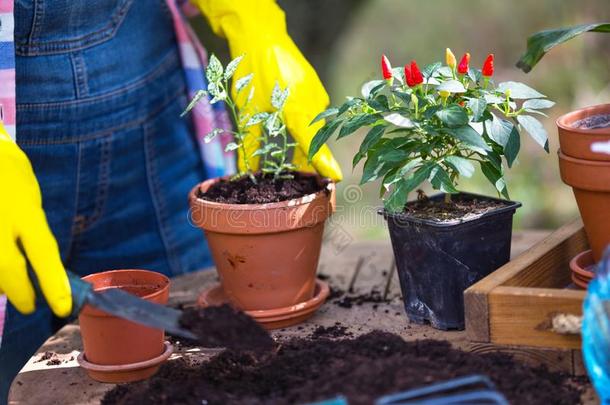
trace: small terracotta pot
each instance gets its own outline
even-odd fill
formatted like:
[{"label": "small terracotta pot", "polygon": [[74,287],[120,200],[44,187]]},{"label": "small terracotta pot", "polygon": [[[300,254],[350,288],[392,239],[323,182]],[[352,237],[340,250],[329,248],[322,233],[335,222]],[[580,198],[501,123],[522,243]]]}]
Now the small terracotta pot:
[{"label": "small terracotta pot", "polygon": [[307,301],[313,297],[315,286],[315,276],[318,264],[325,221],[335,209],[335,184],[312,173],[317,179],[323,190],[298,199],[266,204],[227,204],[207,201],[197,197],[198,191],[204,192],[222,178],[210,179],[193,188],[189,196],[193,222],[204,230],[225,294],[234,305],[243,310],[265,310],[285,307]]},{"label": "small terracotta pot", "polygon": [[610,161],[598,161],[579,159],[567,156],[559,150],[559,162],[561,177],[564,182],[572,187],[579,209],[595,262],[601,260],[603,251],[610,242]]},{"label": "small terracotta pot", "polygon": [[[85,306],[79,315],[79,320],[85,355],[87,361],[96,365],[115,366],[144,362],[162,355],[165,351],[164,340],[164,331],[143,326],[108,314],[90,306]],[[170,281],[166,276],[155,272],[143,270],[115,270],[89,275],[82,279],[91,282],[95,291],[113,288],[119,288],[138,296],[148,301],[164,305],[168,302]]]},{"label": "small terracotta pot", "polygon": [[588,129],[574,128],[572,125],[577,121],[593,115],[606,114],[610,114],[610,104],[602,104],[581,109],[565,114],[558,118],[556,122],[558,129],[560,145],[561,151],[567,156],[580,159],[599,161],[610,161],[610,155],[605,153],[595,152],[591,152],[591,144],[597,142],[605,142],[610,140],[610,128]]},{"label": "small terracotta pot", "polygon": [[572,279],[575,284],[581,288],[586,289],[589,283],[595,276],[594,270],[595,264],[591,250],[587,250],[576,255],[570,262],[569,266],[572,272]]}]

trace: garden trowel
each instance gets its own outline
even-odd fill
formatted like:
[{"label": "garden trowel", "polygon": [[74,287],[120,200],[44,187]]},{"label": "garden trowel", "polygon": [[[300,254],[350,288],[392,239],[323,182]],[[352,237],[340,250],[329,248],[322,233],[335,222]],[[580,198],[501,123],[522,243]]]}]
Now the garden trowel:
[{"label": "garden trowel", "polygon": [[171,334],[190,339],[197,339],[196,335],[180,326],[179,322],[182,312],[178,310],[141,299],[118,288],[113,288],[102,291],[94,291],[91,284],[83,280],[75,274],[68,272],[68,275],[73,297],[73,313],[78,314],[86,304],[118,317],[156,329],[162,329]]}]

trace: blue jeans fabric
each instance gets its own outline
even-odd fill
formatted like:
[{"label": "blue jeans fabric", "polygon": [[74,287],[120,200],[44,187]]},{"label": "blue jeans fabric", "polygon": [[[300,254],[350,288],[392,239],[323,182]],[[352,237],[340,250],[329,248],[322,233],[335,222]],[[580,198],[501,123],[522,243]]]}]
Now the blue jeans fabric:
[{"label": "blue jeans fabric", "polygon": [[[51,2],[17,0],[15,6],[18,142],[30,159],[41,187],[44,208],[51,228],[57,240],[65,267],[81,275],[110,269],[144,268],[170,275],[181,274],[210,266],[211,260],[202,232],[189,223],[187,195],[191,188],[206,177],[189,120],[178,117],[186,104],[186,89],[170,13],[164,0],[55,0]],[[44,303],[40,301],[36,313],[28,316],[20,315],[10,305],[0,355],[0,405],[5,400],[12,379],[31,355],[60,325]]]}]

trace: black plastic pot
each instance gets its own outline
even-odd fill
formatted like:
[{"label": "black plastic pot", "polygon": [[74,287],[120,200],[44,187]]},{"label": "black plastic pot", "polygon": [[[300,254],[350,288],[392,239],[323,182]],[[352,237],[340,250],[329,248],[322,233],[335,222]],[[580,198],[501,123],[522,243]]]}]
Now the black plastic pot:
[{"label": "black plastic pot", "polygon": [[[428,322],[437,329],[464,329],[464,311],[463,292],[467,288],[509,261],[512,235],[512,218],[520,203],[492,198],[468,193],[460,193],[461,197],[491,200],[505,202],[505,206],[476,217],[454,222],[436,222],[432,220],[416,218],[404,213],[394,214],[381,210],[387,221],[396,262],[406,313],[411,321],[420,324]],[[432,200],[443,199],[443,194],[432,196]]]}]

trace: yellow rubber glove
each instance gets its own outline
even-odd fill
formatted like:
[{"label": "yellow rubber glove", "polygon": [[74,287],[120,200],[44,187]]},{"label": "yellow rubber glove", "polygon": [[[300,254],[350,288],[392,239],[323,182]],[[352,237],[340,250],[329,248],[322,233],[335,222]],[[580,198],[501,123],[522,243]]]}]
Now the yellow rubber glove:
[{"label": "yellow rubber glove", "polygon": [[58,246],[49,228],[42,206],[40,190],[31,165],[26,155],[10,138],[0,122],[0,207],[0,294],[5,293],[8,299],[21,313],[28,314],[35,311],[35,293],[27,272],[26,261],[18,244],[19,241],[36,275],[41,289],[53,312],[58,316],[65,317],[71,313],[72,307],[71,288],[59,254]]},{"label": "yellow rubber glove", "polygon": [[[207,18],[214,32],[227,39],[232,57],[245,55],[234,77],[238,78],[250,73],[254,73],[252,82],[255,88],[255,93],[252,104],[260,111],[267,111],[271,109],[270,99],[272,90],[277,81],[282,88],[289,87],[290,93],[284,109],[287,128],[299,146],[295,151],[294,162],[299,170],[316,171],[321,175],[337,181],[343,179],[339,165],[325,144],[312,160],[313,168],[307,164],[307,154],[312,139],[324,122],[309,125],[315,116],[329,105],[329,98],[313,67],[309,64],[287,33],[284,13],[273,0],[192,0]],[[252,132],[246,141],[246,153],[251,154],[258,146],[258,134]],[[239,157],[239,165],[243,170],[243,157]]]}]

